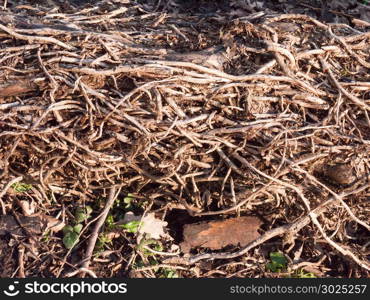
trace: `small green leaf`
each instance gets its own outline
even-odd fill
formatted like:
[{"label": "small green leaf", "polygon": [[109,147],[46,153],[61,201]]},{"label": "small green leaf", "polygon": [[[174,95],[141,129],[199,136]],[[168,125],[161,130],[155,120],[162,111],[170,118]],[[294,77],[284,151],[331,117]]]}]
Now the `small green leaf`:
[{"label": "small green leaf", "polygon": [[293,276],[291,277],[296,278],[316,278],[318,277],[314,274],[310,272],[305,272],[305,271],[301,269],[297,271],[293,274]]},{"label": "small green leaf", "polygon": [[159,278],[179,278],[179,276],[175,270],[164,268],[161,275],[160,274]]},{"label": "small green leaf", "polygon": [[72,226],[68,225],[66,225],[63,229],[63,234],[65,235],[70,232],[73,232],[74,230]]},{"label": "small green leaf", "polygon": [[112,244],[112,238],[110,238],[107,234],[103,233],[101,233],[98,238],[98,240],[95,248],[96,248],[96,252],[103,251],[105,247]]},{"label": "small green leaf", "polygon": [[137,233],[139,227],[141,223],[140,221],[132,221],[125,224],[119,226],[127,230],[128,232],[133,233]]},{"label": "small green leaf", "polygon": [[156,245],[155,243],[154,250],[157,251],[162,252],[164,250],[162,244],[158,243]]},{"label": "small green leaf", "polygon": [[33,185],[20,182],[16,182],[18,183],[14,183],[11,187],[17,192],[21,193],[26,192],[32,189],[32,186]]},{"label": "small green leaf", "polygon": [[156,251],[163,251],[163,246],[161,242],[154,239],[144,239],[137,245],[137,249],[141,251],[145,256],[155,256],[156,254],[150,251],[143,247],[151,245],[152,246],[151,248]]},{"label": "small green leaf", "polygon": [[78,233],[71,231],[73,232],[68,232],[64,235],[63,242],[66,248],[71,250],[78,241]]},{"label": "small green leaf", "polygon": [[108,215],[105,222],[106,226],[110,229],[113,229],[114,227],[114,223],[115,223],[113,215]]},{"label": "small green leaf", "polygon": [[266,266],[267,270],[268,270],[272,272],[277,272],[277,270],[276,265],[270,262],[269,264],[268,262]]},{"label": "small green leaf", "polygon": [[75,216],[75,222],[77,223],[81,223],[85,221],[90,215],[92,211],[92,208],[89,206],[85,206],[87,207],[79,207],[76,209]]},{"label": "small green leaf", "polygon": [[285,267],[287,263],[287,259],[286,258],[282,253],[278,252],[271,252],[270,255],[270,257],[272,261],[273,262],[277,264],[281,265]]},{"label": "small green leaf", "polygon": [[92,207],[88,206],[86,206],[86,210],[88,215],[90,215],[91,214],[93,210]]},{"label": "small green leaf", "polygon": [[272,272],[280,272],[287,267],[287,262],[288,262],[286,258],[282,253],[278,252],[271,252],[270,255],[271,262],[266,265],[266,268]]},{"label": "small green leaf", "polygon": [[299,275],[299,278],[318,278],[312,273],[303,273]]},{"label": "small green leaf", "polygon": [[83,225],[82,224],[78,224],[73,227],[73,231],[78,234],[81,232]]},{"label": "small green leaf", "polygon": [[125,205],[125,209],[129,209],[132,208],[132,201],[135,200],[134,195],[130,193],[127,195],[128,196],[124,198],[123,201]]}]

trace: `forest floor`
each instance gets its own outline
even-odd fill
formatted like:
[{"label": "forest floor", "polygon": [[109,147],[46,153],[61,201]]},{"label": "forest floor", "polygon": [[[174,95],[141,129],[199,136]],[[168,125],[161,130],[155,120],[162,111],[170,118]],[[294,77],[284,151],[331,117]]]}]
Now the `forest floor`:
[{"label": "forest floor", "polygon": [[367,1],[300,1],[234,0],[228,1],[182,0],[24,1],[0,1],[0,277],[139,277],[143,278],[264,277],[369,277],[370,271],[370,6]]}]

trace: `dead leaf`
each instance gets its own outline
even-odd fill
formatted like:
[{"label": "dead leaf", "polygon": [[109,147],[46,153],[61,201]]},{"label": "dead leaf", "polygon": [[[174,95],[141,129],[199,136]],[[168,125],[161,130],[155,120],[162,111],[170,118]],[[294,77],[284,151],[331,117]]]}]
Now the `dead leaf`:
[{"label": "dead leaf", "polygon": [[30,235],[33,237],[41,236],[41,235],[49,230],[56,232],[60,231],[65,225],[62,221],[50,216],[39,214],[37,215],[35,214],[31,216],[18,216],[19,224],[14,216],[9,215],[1,216],[0,219],[0,235],[10,234],[15,236],[28,237]]},{"label": "dead leaf", "polygon": [[20,224],[19,224],[14,216],[9,215],[5,215],[0,217],[0,235],[10,234],[16,236],[28,236],[28,233],[36,236],[42,234],[41,226],[40,217],[20,216],[18,217]]},{"label": "dead leaf", "polygon": [[166,232],[165,234],[164,229],[166,227],[168,223],[159,219],[155,218],[155,217],[154,213],[150,213],[145,216],[142,220],[142,226],[140,227],[139,232],[143,234],[145,233],[146,234],[151,238],[155,239],[159,239],[166,236]]},{"label": "dead leaf", "polygon": [[41,214],[38,216],[42,219],[44,227],[44,232],[46,232],[49,230],[53,232],[57,232],[61,230],[65,227],[65,223],[62,221],[58,219],[47,215]]},{"label": "dead leaf", "polygon": [[180,245],[183,252],[187,253],[192,248],[198,247],[209,248],[213,250],[217,250],[229,245],[237,246],[238,245],[244,246],[246,245],[260,236],[257,230],[261,224],[261,221],[255,217],[242,217],[238,218],[232,218],[220,221],[203,222],[195,224],[188,224],[184,226],[184,233],[183,231],[184,240]]},{"label": "dead leaf", "polygon": [[149,238],[155,239],[159,239],[162,237],[169,237],[164,231],[164,229],[167,225],[168,223],[159,219],[155,218],[155,217],[154,213],[147,214],[147,215],[143,217],[141,216],[136,216],[131,212],[127,212],[129,213],[126,213],[122,222],[118,222],[117,224],[126,224],[133,221],[140,221],[141,225],[139,229],[139,233],[142,235],[144,234],[148,235]]}]

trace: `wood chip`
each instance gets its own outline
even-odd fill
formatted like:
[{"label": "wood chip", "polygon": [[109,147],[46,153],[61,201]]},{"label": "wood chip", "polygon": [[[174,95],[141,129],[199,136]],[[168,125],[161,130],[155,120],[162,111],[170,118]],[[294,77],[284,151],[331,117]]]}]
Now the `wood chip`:
[{"label": "wood chip", "polygon": [[240,217],[238,218],[232,218],[220,221],[203,222],[195,224],[188,224],[184,226],[184,233],[183,231],[184,240],[180,245],[183,252],[187,253],[192,248],[198,247],[209,248],[213,250],[221,249],[228,245],[239,246],[237,245],[244,246],[246,245],[260,236],[257,231],[262,222],[257,217]]}]

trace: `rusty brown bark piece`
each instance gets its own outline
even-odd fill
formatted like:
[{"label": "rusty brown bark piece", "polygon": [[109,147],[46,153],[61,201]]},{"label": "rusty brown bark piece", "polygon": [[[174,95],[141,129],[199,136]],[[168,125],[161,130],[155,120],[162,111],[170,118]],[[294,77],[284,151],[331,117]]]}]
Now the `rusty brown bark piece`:
[{"label": "rusty brown bark piece", "polygon": [[7,85],[0,85],[0,97],[6,97],[17,96],[28,92],[37,90],[37,86],[31,82],[27,80],[23,80],[25,81],[21,81],[5,84]]},{"label": "rusty brown bark piece", "polygon": [[241,217],[237,218],[232,218],[220,221],[203,222],[195,224],[188,224],[184,226],[184,233],[183,231],[184,240],[180,245],[183,252],[187,253],[192,248],[198,247],[209,248],[213,250],[217,250],[229,245],[237,246],[238,245],[244,246],[246,245],[260,236],[257,230],[261,224],[261,221],[255,217]]}]

